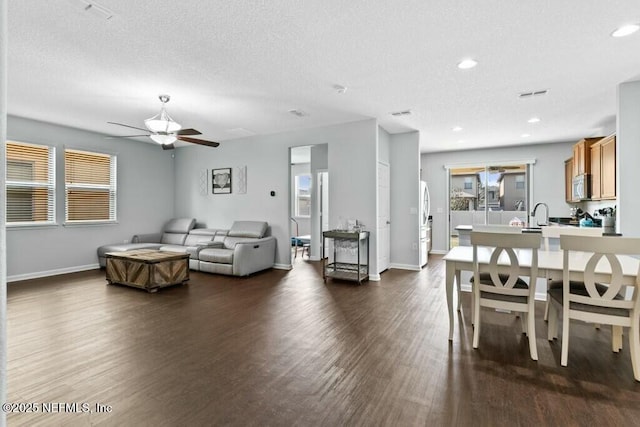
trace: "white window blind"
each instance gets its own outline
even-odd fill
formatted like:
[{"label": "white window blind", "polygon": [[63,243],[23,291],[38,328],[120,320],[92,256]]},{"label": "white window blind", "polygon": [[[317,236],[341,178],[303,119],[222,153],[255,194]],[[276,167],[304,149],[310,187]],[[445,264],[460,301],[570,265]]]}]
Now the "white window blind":
[{"label": "white window blind", "polygon": [[6,146],[6,221],[8,225],[17,225],[46,224],[55,223],[55,148],[41,145],[7,141]]},{"label": "white window blind", "polygon": [[116,156],[113,155],[69,149],[65,149],[65,196],[66,200],[65,219],[66,223],[109,222],[116,222]]}]

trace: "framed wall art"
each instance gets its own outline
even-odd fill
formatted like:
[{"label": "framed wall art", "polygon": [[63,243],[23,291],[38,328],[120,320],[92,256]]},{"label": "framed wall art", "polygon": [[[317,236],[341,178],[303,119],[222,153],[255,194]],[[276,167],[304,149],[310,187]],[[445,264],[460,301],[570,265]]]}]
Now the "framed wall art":
[{"label": "framed wall art", "polygon": [[221,169],[212,169],[212,194],[230,194],[232,191],[232,168],[223,168]]}]

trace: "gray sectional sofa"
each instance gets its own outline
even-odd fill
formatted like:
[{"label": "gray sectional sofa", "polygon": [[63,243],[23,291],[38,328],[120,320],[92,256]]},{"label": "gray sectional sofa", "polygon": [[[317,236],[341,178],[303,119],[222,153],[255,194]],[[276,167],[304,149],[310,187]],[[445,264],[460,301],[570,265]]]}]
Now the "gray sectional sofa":
[{"label": "gray sectional sofa", "polygon": [[195,218],[177,218],[169,221],[164,227],[161,233],[134,235],[130,243],[105,245],[98,248],[99,263],[101,267],[106,267],[106,253],[146,249],[187,253],[190,255],[189,262],[190,269],[207,272],[239,276],[245,276],[274,266],[276,251],[276,238],[266,235],[269,229],[267,222],[253,221],[235,221],[230,230],[203,228],[194,228],[196,223]]}]

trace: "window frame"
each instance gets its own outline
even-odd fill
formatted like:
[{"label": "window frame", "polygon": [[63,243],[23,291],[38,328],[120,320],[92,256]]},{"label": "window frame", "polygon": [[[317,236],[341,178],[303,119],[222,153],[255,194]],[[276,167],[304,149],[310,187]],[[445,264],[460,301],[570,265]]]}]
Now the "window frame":
[{"label": "window frame", "polygon": [[[51,145],[41,144],[15,140],[7,140],[5,150],[6,154],[5,161],[5,223],[7,228],[47,227],[57,225],[56,216],[56,147]],[[27,189],[31,190],[42,189],[47,189],[46,220],[14,221],[9,221],[9,199],[8,195],[10,189]],[[25,180],[15,180],[9,179],[9,166],[10,162],[17,162],[25,164],[35,165],[38,159],[9,159],[8,148],[11,144],[34,147],[40,149],[45,149],[48,151],[47,158],[47,181]]]},{"label": "window frame", "polygon": [[[295,184],[294,193],[294,216],[297,218],[311,218],[311,195],[312,181],[312,177],[311,173],[302,173],[300,174],[296,174],[294,180]],[[305,195],[300,194],[300,177],[309,177],[309,183],[308,190],[309,194]],[[309,200],[309,214],[306,215],[300,214],[300,198]]]},{"label": "window frame", "polygon": [[[113,224],[117,223],[117,200],[118,196],[117,185],[117,154],[83,148],[78,148],[65,146],[63,152],[64,174],[64,221],[63,225],[67,226],[88,225],[100,225]],[[110,160],[109,167],[109,184],[74,183],[67,182],[67,170],[68,166],[67,155],[68,150],[69,151],[86,155],[108,156]],[[83,219],[69,220],[69,190],[91,190],[93,189],[99,191],[109,191],[109,219]]]}]

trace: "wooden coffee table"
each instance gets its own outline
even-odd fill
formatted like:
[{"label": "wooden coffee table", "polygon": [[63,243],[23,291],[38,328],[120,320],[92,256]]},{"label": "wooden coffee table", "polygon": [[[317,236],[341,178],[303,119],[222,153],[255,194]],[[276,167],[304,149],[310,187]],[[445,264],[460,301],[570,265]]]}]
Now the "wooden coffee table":
[{"label": "wooden coffee table", "polygon": [[155,292],[160,288],[178,284],[182,284],[189,280],[189,254],[154,250],[144,249],[122,252],[106,253],[106,279],[109,284],[115,283],[143,289],[149,292]]}]

